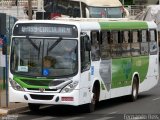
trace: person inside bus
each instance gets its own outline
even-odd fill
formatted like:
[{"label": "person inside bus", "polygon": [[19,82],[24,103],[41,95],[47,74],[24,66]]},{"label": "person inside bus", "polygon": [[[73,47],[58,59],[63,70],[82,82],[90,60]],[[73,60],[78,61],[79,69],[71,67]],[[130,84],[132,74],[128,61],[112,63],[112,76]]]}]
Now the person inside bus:
[{"label": "person inside bus", "polygon": [[55,58],[54,58],[50,56],[45,56],[43,60],[43,67],[46,68],[54,68],[54,67],[56,63],[56,62]]}]

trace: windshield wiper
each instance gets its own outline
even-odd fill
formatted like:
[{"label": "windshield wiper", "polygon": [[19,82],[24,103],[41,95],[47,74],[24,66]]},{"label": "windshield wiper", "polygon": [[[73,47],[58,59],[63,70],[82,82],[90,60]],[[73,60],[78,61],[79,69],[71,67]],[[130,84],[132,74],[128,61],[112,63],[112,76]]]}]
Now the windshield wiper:
[{"label": "windshield wiper", "polygon": [[27,37],[29,41],[32,45],[38,52],[38,58],[39,60],[40,53],[41,41],[40,42],[38,47],[29,37]]},{"label": "windshield wiper", "polygon": [[54,42],[49,48],[49,44],[47,48],[47,53],[51,51],[62,39],[62,37],[59,38],[55,41],[57,42]]},{"label": "windshield wiper", "polygon": [[28,39],[29,41],[36,50],[39,51],[39,47],[29,38]]},{"label": "windshield wiper", "polygon": [[41,41],[40,42],[38,52],[38,60],[40,56],[40,53]]}]

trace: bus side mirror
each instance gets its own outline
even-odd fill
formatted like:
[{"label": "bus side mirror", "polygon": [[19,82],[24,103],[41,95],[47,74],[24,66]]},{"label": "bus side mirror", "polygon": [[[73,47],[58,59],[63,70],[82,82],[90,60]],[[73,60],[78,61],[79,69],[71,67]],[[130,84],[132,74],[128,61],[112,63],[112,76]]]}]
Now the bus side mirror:
[{"label": "bus side mirror", "polygon": [[87,40],[85,45],[86,49],[86,51],[91,51],[91,41],[89,40]]},{"label": "bus side mirror", "polygon": [[85,35],[84,37],[84,41],[85,45],[84,43],[85,47],[86,52],[87,51],[91,51],[91,40],[90,40],[88,35]]}]

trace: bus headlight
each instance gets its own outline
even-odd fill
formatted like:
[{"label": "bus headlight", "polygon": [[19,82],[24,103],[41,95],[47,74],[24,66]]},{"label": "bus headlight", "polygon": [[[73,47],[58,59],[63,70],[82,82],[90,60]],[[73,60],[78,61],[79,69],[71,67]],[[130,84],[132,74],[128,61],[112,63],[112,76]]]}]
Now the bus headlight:
[{"label": "bus headlight", "polygon": [[75,89],[78,84],[78,81],[75,81],[69,84],[65,87],[63,88],[61,92],[63,93],[67,93],[71,92]]},{"label": "bus headlight", "polygon": [[24,89],[15,81],[10,78],[9,77],[9,81],[13,89],[20,91],[24,91]]}]

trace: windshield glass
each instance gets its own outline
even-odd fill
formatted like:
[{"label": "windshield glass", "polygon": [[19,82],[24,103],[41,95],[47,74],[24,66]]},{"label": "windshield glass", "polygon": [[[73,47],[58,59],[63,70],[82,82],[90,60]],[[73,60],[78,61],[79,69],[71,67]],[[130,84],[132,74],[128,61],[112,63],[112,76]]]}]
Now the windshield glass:
[{"label": "windshield glass", "polygon": [[90,17],[93,18],[122,18],[123,17],[123,13],[122,12],[121,7],[89,7]]},{"label": "windshield glass", "polygon": [[56,77],[71,76],[76,73],[78,69],[77,66],[77,41],[75,40],[63,39],[61,38],[43,39],[23,38],[14,38],[12,42],[11,55],[11,72],[13,72],[17,74],[25,76],[44,77]]}]

